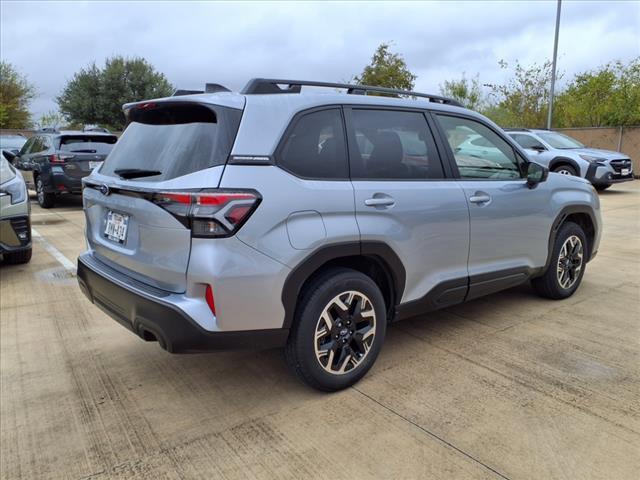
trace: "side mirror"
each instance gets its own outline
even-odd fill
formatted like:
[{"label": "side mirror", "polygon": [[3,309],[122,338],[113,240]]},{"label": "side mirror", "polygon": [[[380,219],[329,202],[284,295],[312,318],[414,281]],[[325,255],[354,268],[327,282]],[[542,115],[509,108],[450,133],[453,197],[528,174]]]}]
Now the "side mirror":
[{"label": "side mirror", "polygon": [[9,163],[13,163],[13,162],[18,155],[17,156],[17,152],[15,152],[8,150],[2,150],[2,153]]},{"label": "side mirror", "polygon": [[528,165],[527,174],[527,186],[530,188],[534,188],[540,183],[546,181],[548,177],[549,169],[541,165],[531,161]]},{"label": "side mirror", "polygon": [[538,145],[530,147],[531,149],[540,153],[547,150],[544,146],[540,145]]}]

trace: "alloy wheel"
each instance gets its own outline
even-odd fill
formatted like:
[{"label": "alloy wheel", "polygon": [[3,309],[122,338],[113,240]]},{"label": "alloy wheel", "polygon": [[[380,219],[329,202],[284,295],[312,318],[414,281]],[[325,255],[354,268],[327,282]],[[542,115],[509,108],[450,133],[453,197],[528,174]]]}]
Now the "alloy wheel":
[{"label": "alloy wheel", "polygon": [[339,375],[351,372],[359,366],[368,354],[375,340],[376,322],[376,314],[371,300],[361,292],[355,291],[344,291],[330,300],[320,315],[315,329],[314,348],[317,361],[325,371],[335,375]]},{"label": "alloy wheel", "polygon": [[581,239],[575,235],[571,235],[566,239],[561,248],[557,264],[557,278],[560,285],[563,289],[569,289],[574,285],[578,278],[582,269],[583,263],[583,245]]}]

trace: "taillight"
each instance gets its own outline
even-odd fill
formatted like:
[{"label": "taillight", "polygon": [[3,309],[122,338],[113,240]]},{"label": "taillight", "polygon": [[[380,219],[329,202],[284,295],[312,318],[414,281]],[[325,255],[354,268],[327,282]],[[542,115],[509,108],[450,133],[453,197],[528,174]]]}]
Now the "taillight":
[{"label": "taillight", "polygon": [[165,191],[154,194],[151,201],[169,212],[191,229],[193,237],[227,237],[235,234],[242,225],[248,219],[260,202],[261,198],[256,191],[237,191],[219,190],[214,192]]},{"label": "taillight", "polygon": [[74,155],[54,154],[53,154],[48,157],[51,164],[62,164],[66,162],[68,160],[74,158]]}]

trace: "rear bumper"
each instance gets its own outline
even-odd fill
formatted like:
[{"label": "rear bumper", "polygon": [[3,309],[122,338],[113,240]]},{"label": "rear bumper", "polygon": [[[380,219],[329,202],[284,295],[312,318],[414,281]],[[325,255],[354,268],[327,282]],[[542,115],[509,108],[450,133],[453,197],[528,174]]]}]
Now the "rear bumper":
[{"label": "rear bumper", "polygon": [[122,325],[143,339],[149,341],[157,340],[163,348],[172,353],[193,353],[218,350],[245,349],[265,349],[283,346],[286,342],[289,333],[288,329],[277,329],[213,332],[205,330],[182,310],[163,299],[170,294],[157,289],[144,288],[135,281],[120,275],[118,279],[109,268],[92,257],[88,252],[78,258],[77,278],[81,289],[89,300]]},{"label": "rear bumper", "polygon": [[63,173],[53,173],[51,176],[51,183],[50,188],[46,189],[48,192],[55,193],[75,193],[79,194],[82,193],[82,179],[80,178],[69,177],[69,176]]}]

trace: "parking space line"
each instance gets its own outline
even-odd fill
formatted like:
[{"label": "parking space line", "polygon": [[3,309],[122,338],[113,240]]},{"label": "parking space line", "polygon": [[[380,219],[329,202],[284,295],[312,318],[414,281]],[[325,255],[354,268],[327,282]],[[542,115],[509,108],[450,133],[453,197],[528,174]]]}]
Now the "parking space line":
[{"label": "parking space line", "polygon": [[66,257],[52,244],[48,241],[47,241],[45,237],[39,233],[36,229],[32,228],[32,238],[36,238],[44,247],[47,252],[55,258],[65,269],[75,273],[76,269],[76,265]]}]

